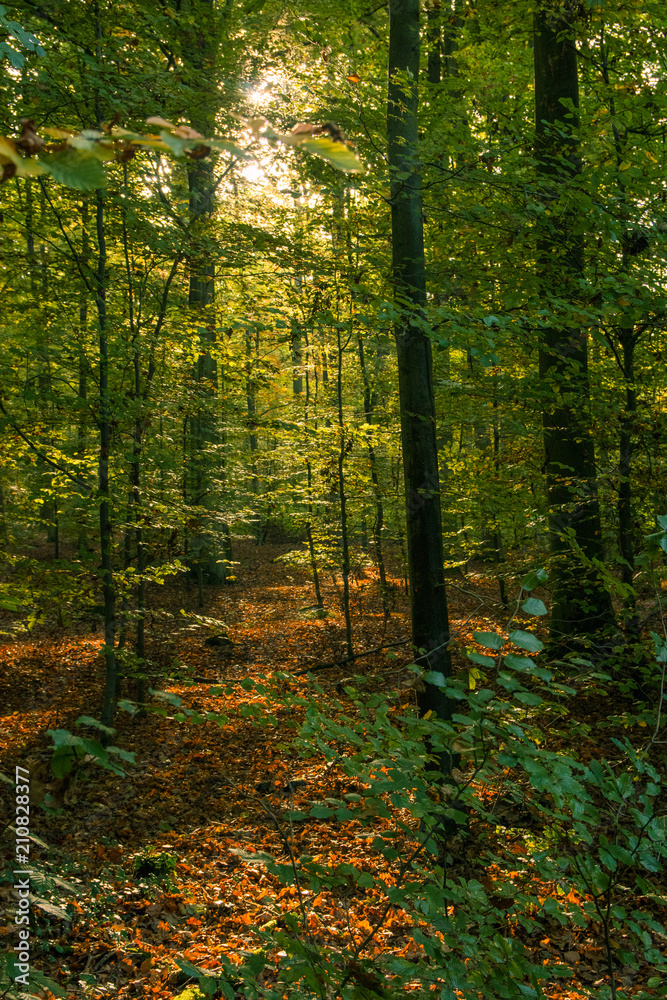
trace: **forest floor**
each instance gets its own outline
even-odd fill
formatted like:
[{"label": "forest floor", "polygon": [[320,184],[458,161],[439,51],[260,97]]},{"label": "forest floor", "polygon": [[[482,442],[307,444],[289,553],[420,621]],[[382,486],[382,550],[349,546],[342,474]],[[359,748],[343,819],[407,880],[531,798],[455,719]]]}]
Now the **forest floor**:
[{"label": "forest floor", "polygon": [[[259,698],[240,683],[279,671],[295,675],[284,684],[294,692],[308,693],[307,667],[344,658],[345,644],[339,589],[331,579],[322,581],[327,618],[315,617],[313,587],[305,571],[276,560],[294,545],[255,546],[248,539],[236,545],[236,583],[219,589],[206,588],[204,609],[181,577],[151,589],[151,604],[165,615],[151,615],[147,630],[147,656],[166,678],[153,684],[180,697],[187,709],[224,714],[229,720],[222,728],[212,720],[198,725],[176,721],[177,708],[139,718],[119,710],[114,743],[137,756],[124,777],[87,764],[74,782],[49,774],[52,745],[46,730],[67,729],[82,735],[74,722],[82,715],[98,717],[102,691],[101,624],[79,621],[64,628],[44,625],[0,646],[0,771],[13,779],[16,764],[31,769],[32,864],[64,879],[80,894],[31,891],[68,911],[68,919],[37,903],[33,906],[33,964],[61,985],[67,996],[175,997],[188,980],[174,962],[180,958],[215,972],[222,955],[237,959],[258,947],[255,932],[303,904],[293,886],[281,886],[262,866],[247,863],[237,851],[283,852],[278,826],[288,830],[294,848],[335,863],[352,861],[373,874],[383,862],[359,833],[359,825],[317,819],[289,828],[287,812],[346,792],[348,779],[317,757],[302,759],[293,750],[289,713],[278,704],[268,706],[276,719],[261,727],[238,712],[240,704]],[[574,930],[545,915],[539,933],[523,934],[525,947],[537,964],[559,961],[572,971],[546,987],[547,996],[575,1000],[608,981],[601,929],[586,921]],[[352,617],[355,652],[401,643],[409,637],[408,603],[400,580],[392,580],[393,613],[384,620],[372,571],[359,570],[352,585]],[[455,668],[462,669],[473,630],[502,629],[508,617],[498,599],[497,583],[490,574],[470,572],[449,587],[451,623],[456,636]],[[369,934],[380,911],[377,900],[352,885],[345,891],[323,891],[307,899],[309,927],[323,939],[328,935],[353,947]],[[346,679],[356,673],[369,675],[378,689],[400,690],[399,702],[406,707],[415,695],[405,684],[411,649],[408,644],[317,672],[320,703],[340,698]],[[396,909],[386,914],[367,948],[410,957],[417,948],[410,923]],[[492,894],[494,876],[471,838],[461,843],[458,874],[477,879]],[[158,853],[176,858],[171,885],[140,877],[136,865]],[[498,826],[485,834],[517,857],[526,850],[527,829]],[[644,988],[651,970],[642,961],[631,972],[620,971],[619,985],[629,997]],[[6,917],[6,944],[13,946],[14,887],[0,883],[0,910]],[[583,691],[577,709],[590,722],[604,717],[610,706]],[[210,648],[204,640],[222,629],[211,620],[222,623],[234,645]],[[9,794],[5,794],[3,849],[11,859]],[[536,887],[540,900],[562,892],[555,884]],[[48,792],[51,812],[38,807]]]}]

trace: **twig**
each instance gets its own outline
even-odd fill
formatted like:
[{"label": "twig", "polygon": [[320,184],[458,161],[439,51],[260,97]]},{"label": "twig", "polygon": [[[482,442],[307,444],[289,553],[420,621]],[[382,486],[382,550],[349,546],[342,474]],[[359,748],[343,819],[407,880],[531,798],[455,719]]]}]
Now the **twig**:
[{"label": "twig", "polygon": [[407,639],[379,646],[373,649],[369,650],[335,661],[321,663],[293,672],[292,676],[300,676],[308,673],[343,665],[345,664],[389,648],[405,645],[410,643],[411,639]]},{"label": "twig", "polygon": [[51,459],[46,455],[27,437],[16,423],[11,419],[1,400],[0,402],[0,411],[7,419],[9,424],[13,429],[39,457],[43,461],[64,474],[70,479],[80,488],[92,493],[92,487],[80,478],[80,475],[74,475],[61,465]]}]

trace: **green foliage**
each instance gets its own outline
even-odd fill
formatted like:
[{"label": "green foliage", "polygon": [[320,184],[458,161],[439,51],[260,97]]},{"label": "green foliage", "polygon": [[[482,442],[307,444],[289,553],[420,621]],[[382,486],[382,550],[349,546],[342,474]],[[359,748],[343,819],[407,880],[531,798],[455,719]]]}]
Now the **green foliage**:
[{"label": "green foliage", "polygon": [[148,847],[133,857],[132,865],[134,878],[141,882],[151,882],[164,885],[171,889],[175,889],[174,875],[178,858],[171,853],[163,851],[155,847]]},{"label": "green foliage", "polygon": [[24,990],[17,985],[15,977],[16,973],[14,957],[9,953],[5,953],[0,959],[0,988],[9,1000],[34,1000],[35,990],[48,991],[58,998],[67,998],[67,993],[57,983],[38,970],[31,967],[28,979],[28,988]]},{"label": "green foliage", "polygon": [[[51,764],[51,768],[56,778],[61,778],[78,769],[83,762],[92,761],[121,777],[125,777],[125,772],[115,758],[131,764],[135,763],[134,754],[114,745],[104,745],[97,740],[76,736],[65,729],[47,730],[53,742],[54,748]],[[107,741],[114,734],[114,730],[87,716],[83,716],[76,720],[76,724],[92,726],[101,731]]]},{"label": "green foliage", "polygon": [[[17,21],[7,19],[7,9],[0,5],[0,26],[5,29],[9,36],[21,45],[30,53],[34,53],[40,56],[46,55],[45,51],[35,36],[24,28]],[[4,58],[16,69],[22,69],[26,61],[26,57],[5,41],[1,41],[0,46],[0,64]]]},{"label": "green foliage", "polygon": [[[265,866],[281,885],[295,887],[300,908],[258,933],[264,947],[242,966],[225,968],[226,994],[279,999],[287,990],[314,997],[329,989],[342,997],[393,996],[406,991],[475,1000],[512,1000],[517,997],[545,997],[547,987],[572,973],[567,963],[534,961],[522,942],[552,926],[589,936],[602,947],[611,984],[642,960],[663,977],[667,966],[659,948],[666,932],[649,900],[662,898],[661,881],[667,866],[667,826],[659,805],[663,793],[661,772],[650,760],[651,743],[639,753],[627,738],[613,738],[613,759],[598,758],[586,727],[562,710],[576,690],[563,684],[557,666],[508,652],[501,635],[477,632],[474,639],[496,656],[468,653],[493,679],[472,689],[463,682],[415,670],[426,682],[444,684],[454,707],[451,723],[394,709],[392,694],[364,693],[365,679],[357,676],[344,690],[349,701],[324,714],[315,683],[312,698],[287,695],[287,706],[306,713],[294,746],[302,758],[322,758],[361,792],[326,799],[289,813],[284,823],[352,823],[379,856],[373,874],[353,861],[332,866],[292,847],[286,859],[263,852],[237,851],[244,863]],[[351,885],[366,893],[376,915],[363,942],[343,934],[324,945],[312,932],[309,901],[324,889],[337,892]],[[382,946],[382,928],[396,908],[411,928],[413,947],[401,958]],[[429,759],[454,748],[458,763],[450,775],[434,771]],[[538,655],[543,647],[531,634],[515,629],[509,640]],[[663,638],[655,636],[657,660],[667,659]],[[586,994],[601,999],[610,995],[605,985]],[[474,864],[464,848],[474,838]],[[287,825],[279,828],[287,844],[292,842]],[[268,965],[272,975],[257,979]],[[283,957],[269,958],[278,947]]]},{"label": "green foliage", "polygon": [[83,191],[89,191],[106,186],[106,178],[103,166],[98,158],[73,149],[63,151],[45,159],[41,163],[57,182],[71,188]]}]

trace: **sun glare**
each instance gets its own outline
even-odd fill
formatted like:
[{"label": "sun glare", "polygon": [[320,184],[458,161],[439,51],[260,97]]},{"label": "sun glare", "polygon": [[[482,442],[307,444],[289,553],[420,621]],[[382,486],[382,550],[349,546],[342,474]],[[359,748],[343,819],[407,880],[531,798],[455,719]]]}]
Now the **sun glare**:
[{"label": "sun glare", "polygon": [[259,105],[267,98],[267,91],[266,87],[254,89],[247,93],[247,98],[248,102],[254,105]]},{"label": "sun glare", "polygon": [[242,168],[240,172],[245,179],[252,183],[260,182],[266,178],[266,173],[264,168],[260,163],[252,162]]}]

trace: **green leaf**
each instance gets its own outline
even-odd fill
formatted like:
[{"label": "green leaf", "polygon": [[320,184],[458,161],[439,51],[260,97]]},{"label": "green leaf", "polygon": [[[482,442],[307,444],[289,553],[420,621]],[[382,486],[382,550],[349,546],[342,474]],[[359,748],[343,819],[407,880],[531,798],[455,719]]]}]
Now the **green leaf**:
[{"label": "green leaf", "polygon": [[667,515],[659,515],[657,518],[658,523],[663,530],[667,531]]},{"label": "green leaf", "polygon": [[365,168],[354,152],[345,144],[326,137],[308,137],[297,144],[306,149],[309,153],[327,161],[338,169],[348,173],[356,172],[363,173]]},{"label": "green leaf", "polygon": [[115,734],[115,729],[108,727],[92,717],[88,716],[81,716],[76,720],[75,724],[88,725],[96,728],[107,735],[111,736]]},{"label": "green leaf", "polygon": [[500,650],[504,644],[504,640],[495,632],[473,632],[473,639],[479,644],[487,648],[495,650]]},{"label": "green leaf", "polygon": [[213,997],[217,989],[217,979],[209,976],[201,975],[199,981],[200,989],[208,996]]},{"label": "green leaf", "polygon": [[175,961],[180,970],[192,978],[199,978],[200,975],[204,974],[202,969],[201,971],[195,966],[186,960],[184,959],[176,959]]},{"label": "green leaf", "polygon": [[424,674],[424,679],[425,683],[441,688],[445,687],[446,683],[446,679],[443,673],[435,671],[429,671]]},{"label": "green leaf", "polygon": [[525,577],[521,584],[522,590],[531,591],[542,584],[548,582],[548,573],[543,569],[541,568],[537,570],[532,571]]},{"label": "green leaf", "polygon": [[14,612],[20,610],[22,606],[22,602],[16,598],[4,595],[0,597],[0,609]]},{"label": "green leaf", "polygon": [[25,57],[19,53],[6,43],[2,42],[0,45],[0,63],[5,56],[12,66],[16,69],[21,69],[25,63]]},{"label": "green leaf", "polygon": [[533,653],[538,653],[544,648],[544,644],[533,634],[520,630],[515,630],[509,634],[510,641],[519,647]]},{"label": "green leaf", "polygon": [[512,669],[527,673],[532,673],[532,671],[536,666],[533,660],[527,657],[518,656],[514,654],[507,654],[504,658],[504,663]]},{"label": "green leaf", "polygon": [[326,806],[318,804],[313,805],[310,811],[310,815],[315,818],[321,819],[330,818],[333,814],[333,810]]},{"label": "green leaf", "polygon": [[468,660],[469,659],[475,663],[488,667],[493,667],[495,664],[495,660],[491,657],[486,656],[475,651],[471,651],[467,653]]},{"label": "green leaf", "polygon": [[171,692],[167,692],[150,688],[149,692],[151,695],[159,699],[167,702],[176,707],[179,707],[182,703],[182,699]]},{"label": "green leaf", "polygon": [[531,706],[536,706],[543,703],[543,699],[538,695],[530,692],[520,691],[515,694],[515,699],[524,704]]},{"label": "green leaf", "polygon": [[84,154],[72,149],[68,149],[40,161],[57,182],[76,190],[85,191],[106,187],[106,175],[101,161],[96,157]]},{"label": "green leaf", "polygon": [[180,157],[184,155],[186,149],[190,148],[192,146],[192,142],[181,138],[163,130],[161,130],[160,137],[167,147],[173,152],[176,157]]},{"label": "green leaf", "polygon": [[15,39],[21,43],[26,48],[30,51],[41,51],[40,54],[45,54],[43,49],[39,44],[37,38],[30,32],[25,29],[17,22],[12,20],[7,23],[10,30]]},{"label": "green leaf", "polygon": [[128,751],[114,745],[106,747],[109,754],[113,754],[130,763],[134,764],[136,763],[134,751]]},{"label": "green leaf", "polygon": [[538,616],[547,615],[547,609],[545,605],[541,600],[530,597],[520,606],[525,613]]},{"label": "green leaf", "polygon": [[33,905],[38,907],[51,916],[67,921],[71,920],[71,915],[61,907],[42,899],[32,899]]}]

